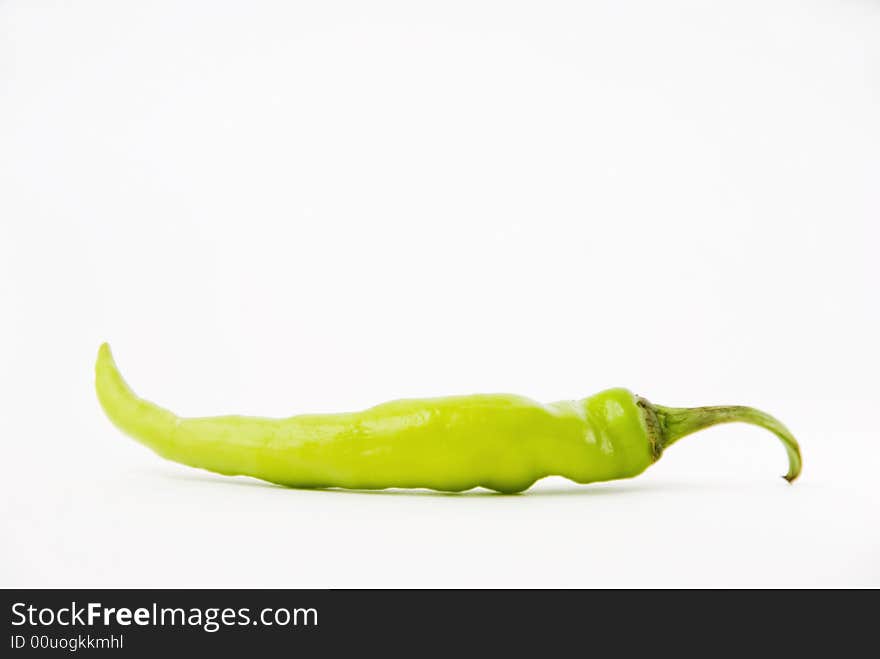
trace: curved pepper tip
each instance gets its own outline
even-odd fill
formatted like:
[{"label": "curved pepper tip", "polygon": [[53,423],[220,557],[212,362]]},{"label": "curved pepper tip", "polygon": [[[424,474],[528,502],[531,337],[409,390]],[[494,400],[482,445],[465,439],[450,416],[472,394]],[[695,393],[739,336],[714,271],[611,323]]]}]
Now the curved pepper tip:
[{"label": "curved pepper tip", "polygon": [[[95,369],[96,379],[101,377],[101,373],[105,373],[108,371],[115,371],[116,367],[115,362],[109,343],[105,341],[100,346],[98,350],[95,365]],[[96,385],[98,384],[96,380]]]}]

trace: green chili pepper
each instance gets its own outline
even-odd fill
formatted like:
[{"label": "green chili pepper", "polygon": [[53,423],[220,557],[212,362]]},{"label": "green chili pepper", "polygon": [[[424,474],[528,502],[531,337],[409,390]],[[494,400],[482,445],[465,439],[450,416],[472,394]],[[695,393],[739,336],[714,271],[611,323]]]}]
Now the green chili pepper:
[{"label": "green chili pepper", "polygon": [[388,402],[358,413],[297,416],[281,419],[234,416],[184,419],[135,395],[122,378],[106,343],[99,350],[96,366],[96,391],[102,407],[113,424],[167,459],[226,475],[246,475],[282,485],[301,488],[337,487],[357,489],[424,488],[445,491],[463,491],[480,486],[508,494],[525,490],[540,478],[556,474],[581,484],[636,476],[658,460],[664,450],[682,437],[712,425],[740,421],[764,427],[780,437],[788,453],[789,469],[785,477],[790,483],[801,473],[799,444],[783,424],[766,413],[743,406],[672,408],[654,405],[624,389],[611,389],[581,400],[542,404],[516,395],[478,395]]}]

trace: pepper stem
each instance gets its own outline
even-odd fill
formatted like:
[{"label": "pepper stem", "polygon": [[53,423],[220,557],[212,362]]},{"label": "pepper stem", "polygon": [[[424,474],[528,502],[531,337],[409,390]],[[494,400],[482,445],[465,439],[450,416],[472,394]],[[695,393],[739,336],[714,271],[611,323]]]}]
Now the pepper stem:
[{"label": "pepper stem", "polygon": [[643,399],[639,399],[639,404],[646,412],[646,417],[649,433],[654,444],[655,454],[658,458],[663,450],[683,437],[708,427],[724,423],[743,422],[764,428],[775,434],[782,442],[788,455],[789,469],[784,478],[789,482],[794,481],[801,473],[802,463],[799,445],[790,431],[779,420],[768,414],[754,408],[743,406],[716,406],[689,408],[676,408],[654,405]]}]

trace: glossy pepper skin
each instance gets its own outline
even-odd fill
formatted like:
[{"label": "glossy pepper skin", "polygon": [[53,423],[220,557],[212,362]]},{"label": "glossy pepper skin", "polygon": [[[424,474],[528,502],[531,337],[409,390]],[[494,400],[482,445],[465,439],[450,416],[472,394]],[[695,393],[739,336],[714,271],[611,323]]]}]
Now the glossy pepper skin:
[{"label": "glossy pepper skin", "polygon": [[100,346],[96,366],[96,392],[106,414],[115,425],[168,460],[226,475],[245,475],[286,486],[302,488],[337,487],[355,489],[420,488],[457,492],[480,486],[503,493],[522,492],[543,476],[560,475],[580,484],[634,477],[658,460],[664,448],[682,436],[716,423],[744,421],[768,428],[780,437],[788,450],[790,467],[786,478],[791,482],[801,470],[798,445],[785,427],[770,416],[751,408],[731,407],[678,409],[655,406],[623,389],[611,389],[585,399],[543,404],[516,395],[498,394],[393,401],[356,413],[297,416],[279,419],[236,416],[184,419],[135,395],[120,375],[107,344]]}]

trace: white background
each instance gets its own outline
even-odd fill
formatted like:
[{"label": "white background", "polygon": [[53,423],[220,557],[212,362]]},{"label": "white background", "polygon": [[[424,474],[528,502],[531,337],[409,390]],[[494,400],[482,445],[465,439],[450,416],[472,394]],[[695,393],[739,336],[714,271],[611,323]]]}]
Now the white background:
[{"label": "white background", "polygon": [[[0,5],[0,512],[0,586],[879,586],[880,580],[878,223],[880,208],[880,3],[863,1],[637,2],[108,2],[7,2]],[[393,398],[504,391],[548,401],[582,397],[619,384],[667,406],[734,403],[757,405],[782,418],[803,442],[803,479],[786,486],[784,451],[769,433],[746,426],[725,426],[686,439],[638,479],[588,487],[550,478],[522,496],[297,491],[209,474],[167,463],[116,431],[104,417],[93,393],[93,359],[101,341],[110,340],[123,373],[137,392],[183,415],[241,413],[273,416],[358,409]]]}]

